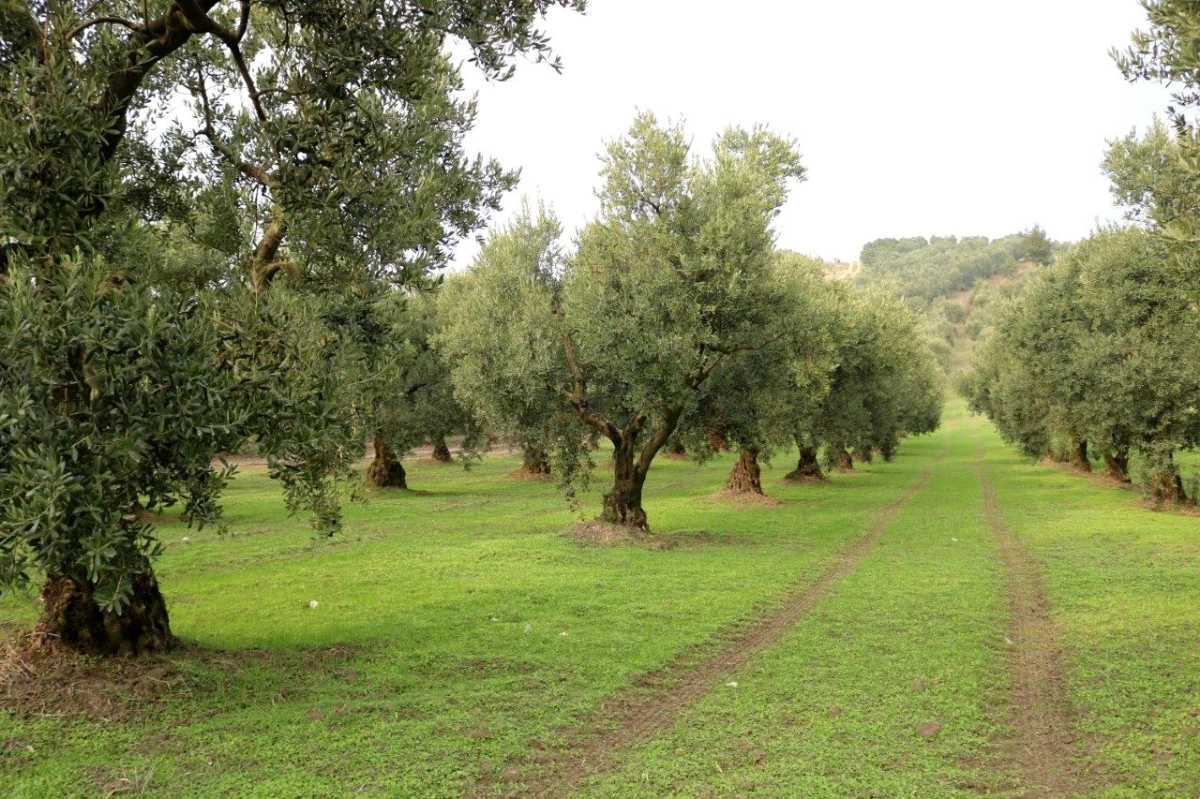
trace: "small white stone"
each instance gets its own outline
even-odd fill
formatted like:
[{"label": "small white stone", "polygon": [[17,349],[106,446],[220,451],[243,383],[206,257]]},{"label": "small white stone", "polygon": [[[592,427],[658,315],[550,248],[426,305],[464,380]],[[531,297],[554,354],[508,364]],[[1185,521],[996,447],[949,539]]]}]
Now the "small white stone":
[{"label": "small white stone", "polygon": [[308,604],[309,609],[314,610],[319,607],[319,602],[316,600],[311,600]]},{"label": "small white stone", "polygon": [[565,631],[559,633],[560,637],[565,637],[569,636],[569,633]]},{"label": "small white stone", "polygon": [[529,634],[532,630],[532,626],[528,624],[524,626],[524,633]]},{"label": "small white stone", "polygon": [[496,623],[494,622],[499,622],[499,619],[496,617],[492,617],[490,618],[490,622]]},{"label": "small white stone", "polygon": [[950,539],[954,542],[958,542],[958,539],[954,537],[953,537]]},{"label": "small white stone", "polygon": [[737,688],[739,684],[735,681],[731,681],[727,683],[726,682],[726,687]]},{"label": "small white stone", "polygon": [[191,541],[190,537],[186,536],[185,535],[182,539],[182,543],[190,543]]},{"label": "small white stone", "polygon": [[1014,645],[1015,642],[1010,638],[1006,636],[1005,635],[1004,640],[1007,645]]}]

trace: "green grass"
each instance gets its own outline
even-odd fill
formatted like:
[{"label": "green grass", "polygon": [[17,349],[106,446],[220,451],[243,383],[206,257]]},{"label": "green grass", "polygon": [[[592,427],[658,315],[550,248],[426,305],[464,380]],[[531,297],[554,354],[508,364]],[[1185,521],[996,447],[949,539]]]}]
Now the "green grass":
[{"label": "green grass", "polygon": [[[873,465],[823,486],[785,486],[786,459],[765,474],[768,492],[784,500],[782,507],[730,506],[709,498],[721,486],[729,458],[701,467],[661,460],[652,469],[646,505],[656,532],[680,542],[670,550],[585,547],[563,535],[575,521],[550,484],[512,479],[516,459],[491,457],[471,472],[424,462],[410,465],[411,493],[375,494],[368,505],[349,507],[347,534],[334,542],[315,543],[303,521],[286,518],[276,488],[257,470],[241,475],[228,492],[229,536],[165,524],[166,553],[157,567],[175,632],[191,643],[164,673],[150,672],[109,719],[0,712],[0,793],[15,797],[92,796],[118,791],[156,796],[459,796],[480,781],[499,781],[508,760],[530,753],[529,739],[556,744],[561,727],[575,725],[631,681],[752,614],[798,580],[811,580],[928,466],[932,475],[864,560],[779,642],[762,652],[683,715],[672,729],[618,758],[618,769],[580,784],[584,796],[739,795],[751,790],[775,796],[967,796],[1014,783],[994,757],[1007,681],[1002,567],[983,515],[980,483],[972,467],[981,452],[1012,532],[1038,555],[1066,649],[1070,697],[1078,716],[1080,758],[1111,785],[1105,796],[1200,796],[1200,518],[1144,510],[1135,496],[1061,471],[1029,466],[955,404],[943,432],[905,443],[895,463]],[[27,623],[37,611],[31,598],[0,599],[0,629]],[[942,725],[928,741],[917,733],[926,721]]]},{"label": "green grass", "polygon": [[1008,449],[991,447],[986,461],[1009,525],[1034,550],[1043,566],[1045,584],[1066,645],[1070,696],[1089,763],[1114,786],[1100,793],[1107,796],[1200,796],[1200,518],[1179,513],[1150,511],[1140,504],[1138,491],[1114,488],[1066,472],[1029,467]]},{"label": "green grass", "polygon": [[[908,445],[924,461],[948,444],[946,458],[934,464],[929,485],[902,508],[891,527],[862,563],[789,635],[734,677],[733,682],[697,706],[674,730],[631,758],[624,770],[597,785],[597,793],[610,796],[646,795],[732,795],[752,790],[778,796],[974,796],[965,786],[991,783],[985,762],[970,763],[972,754],[983,751],[994,728],[985,702],[1006,684],[1000,650],[1006,628],[994,551],[983,519],[979,483],[967,465],[977,449],[958,416],[933,440]],[[928,741],[918,733],[926,722],[942,728]]]}]

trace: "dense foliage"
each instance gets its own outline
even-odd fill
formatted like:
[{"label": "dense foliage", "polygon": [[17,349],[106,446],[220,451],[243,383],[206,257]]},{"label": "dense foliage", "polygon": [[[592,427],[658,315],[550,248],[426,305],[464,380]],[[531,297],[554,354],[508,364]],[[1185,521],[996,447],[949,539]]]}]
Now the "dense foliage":
[{"label": "dense foliage", "polygon": [[1173,501],[1186,499],[1174,454],[1200,445],[1200,375],[1195,366],[1200,355],[1200,215],[1200,149],[1194,112],[1200,102],[1200,32],[1193,3],[1182,0],[1146,0],[1150,29],[1134,35],[1132,47],[1114,56],[1129,80],[1149,79],[1172,84],[1177,106],[1167,109],[1174,131],[1156,120],[1141,136],[1135,132],[1113,142],[1103,162],[1116,198],[1133,227],[1099,231],[1076,248],[1022,296],[1005,305],[977,358],[977,367],[964,386],[975,408],[990,415],[1004,435],[1032,455],[1055,454],[1089,469],[1089,452],[1103,456],[1112,477],[1127,481],[1130,453],[1139,455],[1144,465],[1146,488],[1155,498]]},{"label": "dense foliage", "polygon": [[[937,365],[918,334],[914,319],[899,301],[823,282],[816,263],[775,249],[771,223],[785,197],[787,180],[803,176],[793,144],[762,130],[731,130],[719,137],[709,160],[692,159],[683,131],[642,115],[626,137],[610,145],[604,161],[601,215],[581,232],[576,251],[564,258],[558,245],[559,226],[550,215],[529,213],[488,242],[471,272],[452,281],[441,298],[445,329],[440,338],[461,401],[493,424],[530,425],[531,437],[549,446],[554,470],[570,496],[593,471],[588,431],[612,443],[613,487],[604,499],[604,520],[638,529],[648,526],[641,491],[654,458],[673,436],[680,436],[694,457],[731,447],[741,454],[729,487],[760,492],[757,458],[796,438],[798,429],[822,442],[892,450],[902,435],[934,429],[941,406]],[[839,440],[811,427],[804,413],[849,416],[830,424]],[[842,375],[838,396],[828,396]]]},{"label": "dense foliage", "polygon": [[978,352],[976,373],[967,385],[973,408],[989,415],[1003,435],[1032,456],[1054,456],[1088,470],[1090,453],[1103,457],[1113,478],[1127,480],[1130,453],[1142,457],[1149,490],[1160,499],[1181,500],[1184,494],[1173,453],[1200,444],[1200,373],[1193,366],[1200,355],[1200,317],[1185,290],[1187,278],[1171,269],[1166,246],[1149,233],[1133,229],[1100,231],[1077,247],[1001,313],[994,328]]},{"label": "dense foliage", "polygon": [[445,262],[455,241],[481,226],[515,177],[495,164],[466,156],[461,143],[476,113],[446,46],[461,41],[486,76],[504,79],[518,56],[554,62],[538,22],[552,6],[582,8],[578,0],[403,0],[64,2],[4,0],[0,14],[0,328],[6,332],[0,411],[5,446],[0,468],[0,578],[6,587],[45,573],[43,633],[75,647],[98,652],[161,650],[171,643],[166,611],[149,563],[157,549],[142,512],[182,498],[195,521],[213,518],[225,472],[212,461],[252,437],[285,487],[291,509],[309,508],[321,530],[339,525],[338,482],[362,453],[364,434],[409,429],[379,404],[381,384],[399,388],[425,366],[416,355],[380,352],[371,302],[397,284],[417,283]]},{"label": "dense foliage", "polygon": [[861,282],[872,283],[889,280],[895,283],[904,294],[928,300],[973,287],[980,281],[1001,274],[1016,273],[1017,256],[1004,240],[991,241],[984,237],[949,237],[882,239],[864,245],[860,258],[862,265]]}]

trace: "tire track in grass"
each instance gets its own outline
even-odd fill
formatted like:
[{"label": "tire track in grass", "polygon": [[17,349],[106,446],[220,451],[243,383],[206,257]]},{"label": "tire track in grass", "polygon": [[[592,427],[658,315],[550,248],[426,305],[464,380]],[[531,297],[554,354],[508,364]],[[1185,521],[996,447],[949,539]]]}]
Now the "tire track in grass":
[{"label": "tire track in grass", "polygon": [[[935,465],[946,457],[945,450],[922,468],[918,478],[898,497],[875,514],[866,532],[847,546],[813,581],[797,582],[755,620],[729,628],[697,650],[684,653],[660,669],[642,676],[619,694],[602,702],[593,714],[563,735],[563,745],[553,748],[532,741],[539,752],[508,766],[504,782],[521,784],[518,796],[564,796],[586,776],[612,770],[617,755],[671,727],[686,709],[705,696],[754,655],[778,641],[866,556],[872,547],[891,526],[899,510],[927,485]],[[477,796],[495,795],[497,788],[492,779],[480,779],[472,792]]]},{"label": "tire track in grass", "polygon": [[1075,752],[1076,735],[1069,706],[1064,652],[1041,576],[1039,562],[1005,524],[993,484],[982,461],[986,450],[982,442],[974,467],[982,487],[985,516],[1003,562],[1010,621],[1007,636],[1010,683],[1008,701],[1008,730],[1001,742],[1001,756],[1006,767],[1020,778],[1026,797],[1058,797],[1079,795],[1090,787]]}]

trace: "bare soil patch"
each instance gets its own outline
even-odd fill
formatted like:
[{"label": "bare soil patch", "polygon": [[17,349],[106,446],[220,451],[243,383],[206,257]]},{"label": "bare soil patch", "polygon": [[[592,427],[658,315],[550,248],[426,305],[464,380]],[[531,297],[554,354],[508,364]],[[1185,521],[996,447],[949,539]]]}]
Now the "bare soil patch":
[{"label": "bare soil patch", "polygon": [[520,480],[533,481],[550,481],[551,475],[541,472],[530,470],[523,467],[509,473],[509,477]]},{"label": "bare soil patch", "polygon": [[678,546],[678,542],[672,538],[609,523],[599,520],[578,523],[569,533],[570,537],[581,543],[606,548],[625,546],[634,546],[652,549],[672,549]]},{"label": "bare soil patch", "polygon": [[998,547],[1006,575],[1006,591],[1010,617],[1006,640],[1011,681],[1007,703],[1008,731],[998,743],[1005,768],[1018,775],[1028,797],[1055,797],[1081,794],[1094,785],[1077,760],[1074,746],[1077,736],[1068,697],[1065,660],[1061,639],[1049,605],[1037,560],[1004,523],[992,482],[980,460],[974,465],[983,489],[986,520]]},{"label": "bare soil patch", "polygon": [[820,475],[803,475],[792,472],[786,475],[782,478],[786,483],[801,484],[826,484],[829,482],[827,477],[824,474]]},{"label": "bare soil patch", "polygon": [[722,489],[711,495],[711,499],[737,506],[750,507],[777,507],[784,504],[782,500],[776,497],[750,492],[744,492]]},{"label": "bare soil patch", "polygon": [[[303,674],[305,680],[331,676],[350,677],[343,667],[360,651],[350,644],[299,650],[208,650],[182,641],[170,654],[130,659],[85,657],[47,643],[34,634],[23,633],[0,640],[0,708],[22,717],[53,716],[100,721],[119,720],[144,715],[202,692],[215,690],[223,675],[233,675],[267,661]],[[208,676],[194,668],[195,664],[210,667]]]},{"label": "bare soil patch", "polygon": [[[602,702],[594,713],[563,733],[561,745],[528,752],[523,759],[509,763],[502,773],[506,782],[522,782],[524,796],[565,797],[586,776],[611,770],[618,753],[646,741],[673,725],[686,709],[725,682],[730,674],[759,652],[777,642],[865,557],[871,548],[888,529],[901,507],[927,484],[934,464],[930,464],[904,493],[878,512],[865,533],[841,551],[814,581],[798,581],[771,602],[753,611],[750,621],[728,627],[705,644],[680,654],[664,667],[638,677],[616,695]],[[494,784],[495,776],[484,775],[475,785],[475,796],[496,796],[503,788]]]},{"label": "bare soil patch", "polygon": [[80,717],[94,722],[128,717],[137,708],[145,709],[159,706],[174,694],[188,690],[190,680],[169,657],[150,657],[139,660],[104,660],[78,656],[53,646],[47,646],[34,634],[20,634],[0,642],[0,707],[22,716],[53,716]]}]

